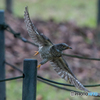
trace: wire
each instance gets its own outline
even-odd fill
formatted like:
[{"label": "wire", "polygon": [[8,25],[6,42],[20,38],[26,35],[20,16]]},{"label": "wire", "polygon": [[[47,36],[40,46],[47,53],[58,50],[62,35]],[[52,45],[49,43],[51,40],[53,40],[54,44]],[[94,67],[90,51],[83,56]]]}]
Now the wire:
[{"label": "wire", "polygon": [[[77,91],[65,88],[66,87],[61,87],[53,84],[56,84],[66,86],[75,87],[73,85],[61,83],[46,79],[42,77],[38,76],[37,75],[37,79],[42,82],[57,88],[69,91],[80,92],[78,91]],[[33,43],[29,41],[23,37],[22,37],[20,33],[16,33],[10,26],[6,24],[2,24],[2,26],[0,23],[0,29],[2,29],[6,30],[14,35],[15,38],[19,38],[21,40],[26,43],[33,44],[31,45],[38,46]],[[81,59],[94,60],[95,60],[99,61],[100,59],[98,58],[90,58],[73,55],[72,55],[64,54],[64,53],[61,55],[65,56],[77,58]],[[23,76],[18,76],[20,77],[16,77],[7,79],[0,80],[0,82],[12,80],[16,79],[23,78]],[[4,62],[14,68],[22,73],[24,72],[22,71],[16,67],[11,64],[7,62]],[[97,85],[83,85],[86,87],[93,87],[100,86],[100,84],[95,84]],[[82,93],[81,91],[80,93]]]},{"label": "wire", "polygon": [[6,30],[8,27],[8,25],[4,23],[2,24],[0,24],[0,30]]},{"label": "wire", "polygon": [[17,76],[19,77],[15,77],[6,79],[0,80],[0,82],[8,81],[18,79],[23,78],[23,76]]},{"label": "wire", "polygon": [[17,70],[22,73],[24,72],[15,66],[5,61],[5,64],[9,65],[13,68]]},{"label": "wire", "polygon": [[[54,81],[44,78],[40,76],[37,76],[37,78],[48,82],[60,85],[72,87],[76,87],[74,85],[62,83]],[[93,85],[84,85],[84,87],[96,87],[100,86],[100,84],[97,84]]]},{"label": "wire", "polygon": [[[38,47],[37,45],[32,42],[28,41],[28,40],[21,36],[21,34],[14,31],[8,24],[4,23],[2,24],[0,24],[0,29],[2,29],[6,30],[14,35],[15,38],[18,38],[24,42],[27,43],[31,44]],[[100,58],[89,58],[75,55],[71,55],[63,53],[61,54],[64,56],[65,56],[77,58],[81,59],[94,60],[100,61]]]},{"label": "wire", "polygon": [[21,40],[26,43],[33,44],[31,45],[37,46],[37,45],[29,41],[23,37],[22,38],[21,34],[16,32],[8,25],[7,29],[5,30],[13,34],[15,38],[19,38]]},{"label": "wire", "polygon": [[[78,93],[82,94],[83,93],[84,95],[84,92],[82,92],[70,89],[63,87],[58,86],[44,81],[40,79],[37,79],[40,81],[53,87],[64,90],[69,91],[77,92]],[[100,97],[100,93],[99,92],[97,96],[93,96],[96,97]]]},{"label": "wire", "polygon": [[[7,26],[6,29],[7,31],[13,34],[15,38],[18,38],[24,42],[27,43],[31,44],[38,47],[35,43],[29,41],[23,37],[22,37],[20,33],[15,32],[9,25],[5,24],[3,24]],[[64,56],[65,56],[77,58],[82,59],[93,60],[100,61],[100,58],[90,58],[79,56],[66,54],[64,53],[61,54]]]},{"label": "wire", "polygon": [[[74,85],[62,83],[50,80],[37,75],[37,79],[41,79],[41,80],[45,81],[56,84],[65,86],[74,87]],[[5,63],[9,65],[19,71],[24,74],[22,70],[19,69],[15,66],[5,61]],[[92,85],[83,85],[86,87],[96,87],[100,86],[100,84],[96,84]]]},{"label": "wire", "polygon": [[91,60],[95,60],[100,61],[100,58],[90,58],[79,56],[75,55],[71,55],[63,53],[61,54],[64,56],[66,56],[75,58],[84,59]]},{"label": "wire", "polygon": [[69,91],[80,92],[81,93],[83,92],[73,90],[71,89],[66,89],[68,88],[58,86],[50,83],[42,80],[41,79],[37,79],[40,81],[47,84],[57,88]]}]

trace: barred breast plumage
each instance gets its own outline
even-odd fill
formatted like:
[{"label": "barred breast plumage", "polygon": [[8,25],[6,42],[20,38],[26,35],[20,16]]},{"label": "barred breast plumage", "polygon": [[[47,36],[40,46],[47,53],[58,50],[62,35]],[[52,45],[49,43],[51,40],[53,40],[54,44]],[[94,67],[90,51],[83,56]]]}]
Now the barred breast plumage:
[{"label": "barred breast plumage", "polygon": [[40,48],[39,46],[39,50],[40,56],[41,58],[46,59],[44,58],[51,59],[52,57],[52,53],[51,55],[50,50],[51,46],[41,46]]},{"label": "barred breast plumage", "polygon": [[39,47],[39,51],[41,58],[45,59],[46,58],[51,59],[55,57],[60,57],[61,56],[61,52],[57,51],[54,47],[54,45],[52,46],[43,46]]}]

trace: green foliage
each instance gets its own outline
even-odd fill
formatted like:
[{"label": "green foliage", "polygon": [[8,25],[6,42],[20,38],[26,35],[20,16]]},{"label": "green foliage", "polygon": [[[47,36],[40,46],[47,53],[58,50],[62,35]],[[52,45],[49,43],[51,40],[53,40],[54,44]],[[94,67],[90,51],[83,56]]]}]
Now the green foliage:
[{"label": "green foliage", "polygon": [[[37,97],[40,96],[43,98],[38,100],[86,100],[90,99],[91,100],[95,100],[94,97],[90,97],[84,96],[80,97],[82,96],[76,96],[72,97],[70,96],[70,92],[69,92],[55,88],[40,82],[37,82]],[[22,81],[14,80],[16,81],[10,81],[5,83],[7,83],[6,88],[7,86],[6,90],[7,96],[7,100],[22,100]],[[97,87],[98,88],[92,87],[94,88],[90,88],[88,89],[94,92],[99,92],[99,88]],[[66,82],[61,79],[59,81],[60,82]],[[96,83],[92,83],[90,84],[94,84]],[[99,98],[100,97],[95,97],[98,98]],[[57,81],[59,80],[54,80]],[[69,88],[68,86],[67,88]],[[74,87],[73,89],[75,89]],[[100,99],[96,99],[98,100]]]},{"label": "green foliage", "polygon": [[[87,26],[87,25],[91,27],[95,27],[96,25],[97,16],[96,18],[97,12],[96,14],[97,6],[97,1],[95,0],[74,0],[76,1],[72,0],[54,0],[56,1],[52,0],[14,0],[13,4],[14,12],[15,16],[23,17],[24,11],[25,6],[28,6],[29,8],[30,16],[35,19],[35,18],[44,19],[42,20],[47,20],[51,18],[58,22],[65,21],[77,21],[74,23],[77,23],[78,25],[85,26],[83,25]],[[3,8],[4,8],[4,0],[2,0],[0,3],[0,7]]]},{"label": "green foliage", "polygon": [[17,81],[12,81],[6,82],[6,88],[7,100],[22,100],[22,83],[21,82],[16,80]]}]

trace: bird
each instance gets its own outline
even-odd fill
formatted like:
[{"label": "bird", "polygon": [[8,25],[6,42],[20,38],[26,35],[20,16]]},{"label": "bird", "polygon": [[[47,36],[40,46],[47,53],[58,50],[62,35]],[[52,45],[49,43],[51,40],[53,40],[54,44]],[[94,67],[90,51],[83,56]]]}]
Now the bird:
[{"label": "bird", "polygon": [[49,61],[50,61],[50,63],[53,68],[61,78],[65,79],[67,81],[71,84],[75,86],[77,88],[81,90],[81,91],[90,92],[90,91],[83,86],[82,83],[81,84],[71,70],[67,63],[62,56],[63,51],[68,49],[72,49],[72,47],[71,47],[65,43],[53,44],[49,38],[44,35],[44,34],[39,32],[37,28],[35,27],[30,18],[28,10],[28,7],[25,7],[24,16],[24,21],[26,25],[26,28],[30,37],[32,38],[36,46],[37,45],[39,49],[38,51],[35,51],[35,56],[39,54],[40,54],[40,56],[43,60],[41,61],[37,67],[37,68],[41,68],[39,67],[44,64]]}]

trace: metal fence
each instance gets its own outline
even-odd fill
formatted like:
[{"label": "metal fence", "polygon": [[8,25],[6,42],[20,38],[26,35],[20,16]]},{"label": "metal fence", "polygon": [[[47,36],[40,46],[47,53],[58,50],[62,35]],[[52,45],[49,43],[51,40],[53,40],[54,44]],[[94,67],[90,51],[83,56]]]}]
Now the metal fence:
[{"label": "metal fence", "polygon": [[[61,83],[47,79],[37,75],[37,60],[33,59],[25,59],[24,62],[23,71],[22,71],[17,67],[5,61],[5,36],[4,31],[9,31],[9,33],[13,34],[15,38],[19,38],[21,40],[26,43],[32,44],[32,45],[36,46],[35,44],[29,41],[23,37],[22,37],[20,33],[16,33],[9,25],[5,23],[4,18],[4,12],[2,9],[0,12],[0,100],[5,100],[6,98],[6,94],[5,81],[15,80],[16,79],[23,78],[23,82],[22,95],[22,100],[36,100],[36,82],[37,80],[54,87],[57,88],[62,89],[68,91],[72,91],[80,93],[82,93],[82,92],[71,89],[64,87],[66,86],[72,88],[70,87],[74,87],[73,85]],[[8,65],[12,67],[22,73],[22,76],[15,77],[11,78],[5,79],[5,65]],[[75,57],[75,58],[91,60],[95,60],[100,61],[100,59],[96,58],[89,58],[73,55],[63,54],[63,56]],[[93,85],[83,85],[86,87],[95,87],[100,86],[100,84],[97,84]],[[100,98],[100,94],[98,93],[97,97],[99,96]]]}]

